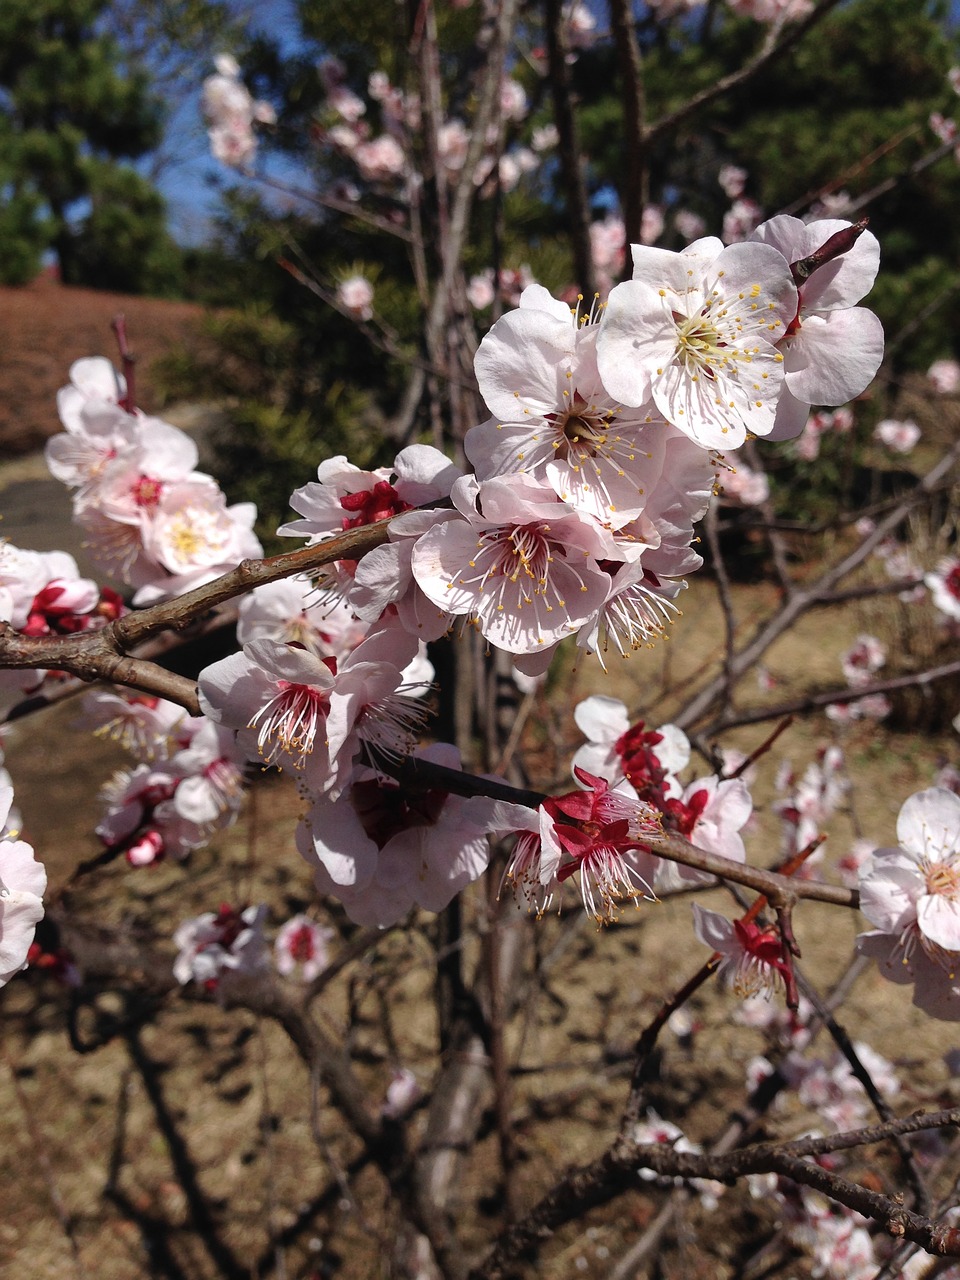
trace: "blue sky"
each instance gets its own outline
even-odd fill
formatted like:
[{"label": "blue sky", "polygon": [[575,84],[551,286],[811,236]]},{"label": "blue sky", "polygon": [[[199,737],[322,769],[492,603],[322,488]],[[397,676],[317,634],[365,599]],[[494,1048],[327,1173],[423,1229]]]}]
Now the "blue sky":
[{"label": "blue sky", "polygon": [[[246,181],[210,157],[205,125],[201,115],[198,89],[185,98],[171,115],[167,125],[166,138],[160,157],[146,157],[138,167],[153,177],[167,202],[170,230],[182,244],[200,243],[208,238],[211,220],[219,205],[217,184],[234,185]],[[293,0],[261,0],[249,17],[251,28],[277,42],[283,55],[294,54],[301,45]],[[272,176],[292,182],[297,178],[294,168],[281,157],[270,157],[268,170]],[[214,73],[213,58],[218,52],[235,52],[228,47],[210,48],[205,75]]]}]

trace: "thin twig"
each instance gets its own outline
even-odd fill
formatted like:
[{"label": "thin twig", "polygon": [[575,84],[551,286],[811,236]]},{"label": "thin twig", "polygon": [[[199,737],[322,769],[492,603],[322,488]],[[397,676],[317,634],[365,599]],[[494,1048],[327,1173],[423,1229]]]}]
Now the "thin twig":
[{"label": "thin twig", "polygon": [[760,71],[788,52],[841,1],[839,0],[822,0],[805,19],[790,26],[786,34],[779,39],[775,28],[766,38],[758,54],[739,69],[718,80],[690,98],[678,108],[655,121],[646,128],[644,136],[647,145],[720,97],[752,79]]}]

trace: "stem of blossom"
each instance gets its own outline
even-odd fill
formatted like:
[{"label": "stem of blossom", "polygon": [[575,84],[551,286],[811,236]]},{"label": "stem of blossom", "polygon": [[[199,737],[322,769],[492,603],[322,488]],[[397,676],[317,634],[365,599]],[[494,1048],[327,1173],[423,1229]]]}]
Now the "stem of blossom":
[{"label": "stem of blossom", "polygon": [[[762,743],[749,754],[731,774],[719,773],[722,779],[731,780],[741,777],[757,760],[770,751],[775,742],[794,722],[795,716],[788,715],[775,728]],[[790,873],[781,868],[782,873],[788,874]],[[803,856],[809,856],[806,852]]]},{"label": "stem of blossom", "polygon": [[136,413],[136,401],[135,372],[136,358],[130,351],[127,338],[124,313],[118,313],[111,322],[111,328],[115,335],[123,369],[123,374],[126,384],[126,393],[117,403],[131,415]]}]

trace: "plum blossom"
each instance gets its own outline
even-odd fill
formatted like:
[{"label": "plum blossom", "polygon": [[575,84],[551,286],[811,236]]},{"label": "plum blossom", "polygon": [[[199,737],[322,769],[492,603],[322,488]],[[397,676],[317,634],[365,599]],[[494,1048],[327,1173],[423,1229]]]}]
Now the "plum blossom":
[{"label": "plum blossom", "polygon": [[303,982],[312,982],[329,964],[328,944],[336,935],[333,929],[318,924],[307,916],[299,914],[292,917],[279,929],[274,945],[274,957],[277,970],[282,975],[287,977],[295,975]]},{"label": "plum blossom", "polygon": [[406,156],[400,143],[391,134],[383,134],[373,139],[356,143],[350,151],[351,157],[358,167],[361,176],[367,183],[388,184],[401,175],[406,167]]},{"label": "plum blossom", "polygon": [[128,698],[98,692],[85,699],[85,719],[117,739],[140,760],[133,770],[120,770],[100,791],[106,812],[96,831],[108,849],[123,852],[130,866],[150,866],[167,857],[183,860],[191,850],[204,846],[216,831],[233,824],[243,800],[242,758],[233,734],[202,717],[190,717],[173,704],[152,698]]},{"label": "plum blossom", "polygon": [[251,975],[263,970],[268,962],[263,930],[266,909],[265,905],[236,908],[224,903],[216,912],[208,912],[180,923],[172,939],[179,950],[173,965],[174,978],[182,985],[190,981],[200,982],[208,991],[218,991],[231,975]]},{"label": "plum blossom", "polygon": [[349,772],[353,757],[366,747],[389,754],[408,754],[428,714],[417,700],[424,688],[407,683],[403,669],[415,659],[419,641],[393,623],[373,632],[341,661],[292,645],[265,639],[249,642],[242,651],[207,667],[199,674],[198,689],[203,712],[216,722],[241,731],[239,742],[252,758],[294,770],[316,793],[335,788]]},{"label": "plum blossom", "polygon": [[318,466],[317,479],[295,491],[290,504],[303,518],[286,523],[278,529],[279,536],[304,536],[312,544],[338,533],[399,514],[448,496],[453,482],[460,474],[458,468],[438,450],[426,445],[412,445],[398,453],[392,468],[362,471],[341,454],[326,460]]},{"label": "plum blossom", "polygon": [[[107,361],[93,359],[73,364],[70,385],[60,391],[58,402],[65,431],[48,442],[47,459],[53,475],[75,490],[73,519],[86,533],[89,554],[103,570],[136,588],[135,604],[151,603],[214,579],[247,557],[261,556],[262,550],[251,529],[257,512],[251,503],[229,506],[214,480],[196,471],[198,447],[184,432],[160,419],[147,417],[116,399],[123,386]],[[108,602],[103,592],[95,610],[103,617]]]},{"label": "plum blossom", "polygon": [[43,553],[17,547],[5,539],[0,538],[0,621],[7,622],[17,631],[24,631],[35,609],[35,603],[41,593],[53,582],[61,582],[60,596],[70,582],[80,584],[81,595],[76,601],[89,611],[97,603],[98,591],[94,584],[80,579],[75,562],[71,556],[59,551]]},{"label": "plum blossom", "polygon": [[879,243],[869,230],[855,236],[850,223],[829,218],[807,224],[786,215],[779,215],[761,224],[752,234],[751,241],[773,246],[794,267],[829,244],[834,237],[847,237],[850,246],[812,271],[799,283],[799,306],[778,343],[784,357],[784,390],[777,407],[771,439],[786,439],[797,435],[803,427],[810,404],[842,405],[865,390],[879,367],[883,352],[883,330],[874,313],[856,305],[872,287],[879,265]]},{"label": "plum blossom", "polygon": [[373,308],[374,288],[368,279],[362,275],[357,274],[349,277],[339,284],[337,290],[337,299],[341,306],[357,319],[364,321],[370,320],[373,315]]},{"label": "plum blossom", "polygon": [[162,573],[140,587],[134,597],[134,604],[145,605],[183,593],[213,580],[246,559],[262,556],[262,547],[253,531],[257,512],[253,503],[238,503],[228,507],[224,495],[215,482],[198,475],[167,487],[153,509],[149,523],[143,530],[145,552],[159,565]]},{"label": "plum blossom", "polygon": [[651,397],[663,416],[704,448],[738,447],[749,432],[766,437],[772,431],[782,384],[784,358],[777,346],[797,312],[797,291],[783,255],[769,245],[746,243],[723,247],[719,240],[709,238],[694,242],[680,253],[633,245],[634,278],[612,289],[601,323],[597,346],[597,369],[608,394],[625,406],[641,406]]},{"label": "plum blossom", "polygon": [[795,1004],[797,993],[791,965],[782,939],[775,929],[763,929],[750,919],[731,921],[719,914],[693,903],[694,926],[697,937],[721,957],[717,972],[728,979],[736,995],[743,999],[761,993],[768,999],[779,990],[785,991],[788,1004]]},{"label": "plum blossom", "polygon": [[678,209],[674,216],[674,226],[681,237],[688,242],[697,240],[703,237],[706,226],[705,220],[699,215],[687,209]]},{"label": "plum blossom", "polygon": [[437,132],[437,151],[439,157],[450,174],[455,176],[463,167],[469,147],[470,134],[463,122],[458,119],[450,119],[442,124]]},{"label": "plum blossom", "polygon": [[794,445],[797,456],[806,461],[814,461],[819,456],[821,436],[831,432],[843,434],[849,431],[853,424],[853,414],[848,408],[841,408],[832,413],[822,410],[809,415],[800,434],[796,439]]},{"label": "plum blossom", "polygon": [[825,707],[825,716],[836,724],[847,724],[860,720],[884,720],[890,713],[893,705],[883,693],[874,693],[845,702],[834,702]]},{"label": "plum blossom", "polygon": [[299,646],[322,657],[344,657],[364,639],[369,630],[368,624],[359,621],[345,602],[325,599],[318,594],[311,580],[299,576],[261,585],[240,600],[236,639],[241,647],[252,640],[269,639]]},{"label": "plum blossom", "polygon": [[575,768],[575,776],[582,789],[545,800],[541,806],[541,835],[542,847],[540,881],[546,885],[555,877],[560,884],[578,874],[584,909],[600,924],[613,921],[623,901],[637,901],[641,896],[653,900],[652,881],[657,863],[643,844],[643,836],[660,831],[655,812],[625,792],[610,788],[605,780]]},{"label": "plum blossom", "polygon": [[32,847],[8,829],[8,820],[13,800],[13,788],[0,783],[0,895],[0,987],[26,966],[36,926],[44,914],[42,899],[46,886],[46,873],[42,865],[36,861]]},{"label": "plum blossom", "polygon": [[860,875],[860,909],[876,930],[859,936],[860,950],[879,959],[881,972],[896,982],[914,982],[914,1003],[932,1016],[949,1020],[960,1019],[960,883],[960,796],[944,788],[934,788],[912,795],[901,808],[897,823],[898,847],[878,849]]},{"label": "plum blossom", "polygon": [[166,759],[170,754],[178,726],[187,719],[187,713],[177,704],[149,695],[129,691],[117,692],[105,689],[97,689],[84,696],[82,717],[77,724],[117,743],[140,759],[149,762],[158,759]]},{"label": "plum blossom", "polygon": [[732,465],[730,455],[725,456],[726,467],[721,474],[721,487],[724,498],[737,502],[744,506],[758,506],[766,502],[770,494],[769,480],[763,472],[755,471],[735,456]]},{"label": "plum blossom", "polygon": [[[750,818],[753,805],[749,791],[742,778],[720,779],[714,774],[691,782],[675,797],[666,797],[660,808],[664,830],[677,832],[697,847],[740,863],[745,862],[746,852],[740,832]],[[710,880],[706,874],[679,863],[664,860],[658,869],[657,888],[664,891],[673,890],[688,884]]]},{"label": "plum blossom", "polygon": [[477,310],[483,310],[492,305],[496,295],[493,280],[493,269],[489,268],[482,273],[472,276],[468,284],[466,292],[467,298],[473,308]]},{"label": "plum blossom", "polygon": [[670,723],[648,731],[641,719],[631,725],[626,706],[619,700],[603,695],[594,695],[578,703],[574,711],[574,719],[588,742],[577,750],[573,758],[572,766],[603,778],[615,787],[626,780],[639,798],[659,808],[669,793],[679,795],[682,789],[675,776],[690,762],[690,744],[684,732]]},{"label": "plum blossom", "polygon": [[[551,123],[534,128],[531,140],[531,145],[534,151],[541,153],[555,149],[559,142],[559,133],[555,125]],[[585,6],[576,6],[580,9]]]},{"label": "plum blossom", "polygon": [[649,204],[644,207],[641,215],[640,240],[643,245],[652,245],[659,239],[663,232],[665,223],[664,212],[661,206],[654,204]]},{"label": "plum blossom", "polygon": [[447,630],[451,620],[428,599],[415,581],[412,570],[412,551],[415,540],[438,521],[450,518],[450,513],[428,506],[447,497],[460,470],[436,448],[415,444],[399,452],[392,468],[380,468],[373,472],[361,471],[341,455],[328,460],[318,467],[318,480],[295,491],[290,504],[306,518],[283,524],[277,532],[283,536],[309,536],[311,543],[345,530],[406,513],[406,519],[391,521],[389,542],[365,555],[361,561],[338,561],[327,569],[321,583],[325,605],[338,599],[345,600],[356,615],[369,624],[378,620],[389,606],[394,606],[402,625],[425,641],[435,640]]},{"label": "plum blossom", "polygon": [[940,394],[952,394],[960,390],[960,363],[953,359],[944,358],[933,362],[927,372],[927,376],[936,391]]},{"label": "plum blossom", "polygon": [[728,198],[734,200],[743,194],[748,174],[746,170],[733,164],[724,164],[719,170],[717,179],[719,184]]},{"label": "plum blossom", "polygon": [[874,428],[874,438],[893,452],[903,454],[911,452],[921,437],[921,430],[913,420],[902,421],[891,419],[884,419]]},{"label": "plum blossom", "polygon": [[397,1121],[410,1112],[422,1096],[423,1091],[413,1072],[406,1068],[397,1068],[392,1074],[381,1109],[381,1115]]},{"label": "plum blossom", "polygon": [[924,575],[924,583],[930,589],[933,606],[953,622],[960,621],[960,558],[949,556],[941,559],[936,569]]},{"label": "plum blossom", "polygon": [[614,277],[618,276],[625,260],[626,248],[626,233],[622,219],[609,214],[607,217],[591,222],[589,229],[591,256],[594,267],[607,280],[607,288],[612,287]]},{"label": "plum blossom", "polygon": [[518,122],[524,119],[528,110],[527,94],[519,82],[509,77],[505,77],[501,83],[500,94],[500,109],[504,118],[514,122]]},{"label": "plum blossom", "polygon": [[588,49],[594,44],[596,37],[596,18],[587,4],[576,2],[569,7],[565,9],[567,40],[568,46],[573,49]]},{"label": "plum blossom", "polygon": [[[385,927],[399,921],[416,905],[437,913],[459,892],[483,873],[490,858],[487,835],[497,803],[485,797],[465,799],[437,790],[413,792],[362,768],[354,772],[338,796],[318,795],[296,833],[297,849],[313,869],[317,890],[340,899],[349,917],[357,923]],[[412,754],[452,769],[460,769],[459,755],[454,747],[440,742]]]},{"label": "plum blossom", "polygon": [[723,217],[722,240],[727,244],[741,242],[749,238],[763,218],[763,211],[759,204],[747,197],[740,197],[734,201]]},{"label": "plum blossom", "polygon": [[[686,1138],[681,1129],[670,1122],[663,1120],[652,1108],[648,1108],[645,1120],[634,1125],[630,1133],[631,1140],[638,1145],[663,1144],[678,1152],[696,1154],[702,1152],[702,1147]],[[637,1170],[639,1178],[645,1181],[672,1182],[677,1187],[688,1185],[697,1190],[705,1208],[711,1210],[716,1208],[718,1199],[725,1189],[722,1183],[708,1179],[676,1177],[672,1179],[663,1178],[652,1169],[642,1167]]]},{"label": "plum blossom", "polygon": [[885,664],[887,655],[886,647],[877,637],[865,633],[858,635],[854,645],[841,656],[842,672],[852,686],[857,687],[869,683],[871,677]]},{"label": "plum blossom", "polygon": [[[784,794],[784,798],[775,802],[772,809],[781,817],[783,838],[782,855],[789,858],[803,850],[818,837],[821,827],[835,811],[849,788],[849,782],[845,776],[843,754],[838,746],[830,746],[818,752],[818,758],[810,763],[800,778],[796,778],[788,761],[781,766],[776,781],[776,789]],[[805,876],[823,859],[822,844],[805,863],[798,875]]]},{"label": "plum blossom", "polygon": [[451,615],[475,619],[482,634],[500,648],[517,655],[538,652],[574,632],[599,609],[607,593],[608,577],[597,567],[596,558],[612,550],[601,529],[587,522],[568,504],[559,502],[555,494],[528,481],[524,476],[510,474],[479,484],[470,476],[455,482],[451,499],[461,516],[432,526],[418,540],[412,552],[412,571],[421,590],[438,608]]},{"label": "plum blossom", "polygon": [[139,416],[129,412],[122,402],[126,395],[126,383],[108,360],[102,357],[89,357],[74,361],[69,370],[69,383],[58,392],[57,405],[64,431],[50,438],[45,447],[47,465],[54,477],[72,488],[91,482],[113,457],[138,441],[142,433],[142,421]]},{"label": "plum blossom", "polygon": [[[840,1132],[858,1127],[866,1122],[868,1099],[862,1083],[855,1075],[848,1059],[837,1051],[828,1062],[818,1058],[807,1058],[793,1050],[782,1063],[781,1069],[791,1088],[797,1091],[799,1101],[829,1123],[835,1131]],[[895,1098],[901,1089],[894,1066],[865,1042],[856,1042],[853,1046],[857,1056],[881,1094],[888,1099]]]},{"label": "plum blossom", "polygon": [[641,513],[661,471],[665,436],[663,419],[648,406],[630,413],[610,398],[599,381],[596,363],[597,326],[579,323],[577,315],[540,285],[531,285],[523,292],[519,308],[501,317],[482,340],[474,362],[481,394],[495,417],[468,431],[464,448],[481,481],[511,473],[528,474],[551,485],[559,498],[616,529]]},{"label": "plum blossom", "polygon": [[[0,839],[10,836],[15,837],[22,827],[22,817],[19,810],[11,803],[8,808],[4,819],[0,824]],[[0,793],[9,788],[12,796],[12,779],[4,764],[3,741],[2,731],[0,731]]]},{"label": "plum blossom", "polygon": [[949,117],[945,117],[939,112],[932,112],[928,120],[929,126],[942,143],[951,143],[957,138],[958,128],[956,121]]},{"label": "plum blossom", "polygon": [[258,145],[253,129],[254,123],[271,124],[276,123],[276,113],[269,103],[254,100],[241,79],[239,64],[231,55],[221,54],[214,59],[216,73],[204,81],[202,92],[202,108],[209,125],[208,135],[213,157],[235,168],[248,169],[255,155]]}]

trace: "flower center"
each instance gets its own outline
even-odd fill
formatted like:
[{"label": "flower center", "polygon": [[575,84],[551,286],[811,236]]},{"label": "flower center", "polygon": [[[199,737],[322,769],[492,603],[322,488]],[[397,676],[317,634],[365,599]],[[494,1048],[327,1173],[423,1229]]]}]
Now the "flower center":
[{"label": "flower center", "polygon": [[936,862],[926,866],[925,877],[927,893],[931,895],[940,895],[952,901],[960,898],[960,871],[950,863],[942,862]]},{"label": "flower center", "polygon": [[266,763],[271,764],[281,752],[296,757],[296,768],[302,768],[306,757],[313,749],[317,732],[325,720],[328,709],[326,691],[312,686],[291,683],[281,680],[278,684],[278,692],[250,721],[248,727],[259,728],[257,744],[259,753]]},{"label": "flower center", "polygon": [[717,328],[711,321],[708,312],[702,312],[690,317],[684,317],[677,313],[673,314],[678,326],[676,355],[684,362],[688,372],[703,372],[710,377],[715,376],[713,365],[724,359],[722,349],[725,345]]},{"label": "flower center", "polygon": [[401,499],[395,488],[388,481],[379,481],[369,490],[363,490],[343,496],[340,500],[341,507],[351,514],[342,520],[342,527],[344,531],[366,525],[412,509],[410,504]]},{"label": "flower center", "polygon": [[287,942],[287,947],[290,955],[298,963],[304,963],[314,958],[315,950],[313,932],[309,926],[303,925],[294,932]]},{"label": "flower center", "polygon": [[131,494],[137,506],[144,507],[151,507],[156,506],[162,496],[163,488],[162,482],[145,475],[140,475],[131,488]]},{"label": "flower center", "polygon": [[[592,452],[605,443],[607,438],[606,425],[602,419],[591,418],[580,409],[570,411],[561,424],[562,434],[569,443]],[[568,451],[562,443],[557,455],[565,456]]]}]

